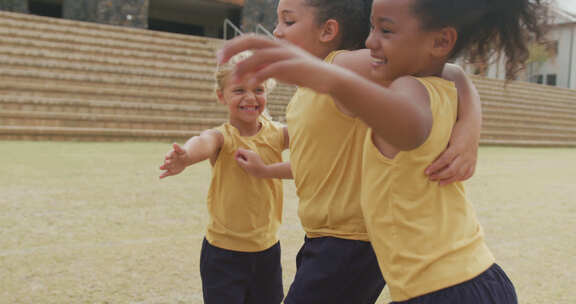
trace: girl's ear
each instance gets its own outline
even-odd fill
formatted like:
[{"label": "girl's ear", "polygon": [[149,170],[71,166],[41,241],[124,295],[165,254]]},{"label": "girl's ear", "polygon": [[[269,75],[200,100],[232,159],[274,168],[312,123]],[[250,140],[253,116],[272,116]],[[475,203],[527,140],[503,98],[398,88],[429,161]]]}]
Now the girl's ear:
[{"label": "girl's ear", "polygon": [[218,98],[219,103],[224,104],[226,104],[226,102],[224,98],[223,91],[221,89],[217,89],[216,92],[216,94]]},{"label": "girl's ear", "polygon": [[434,38],[434,42],[432,48],[432,54],[437,57],[449,57],[456,43],[458,36],[457,31],[452,27],[446,27],[439,30],[436,34]]},{"label": "girl's ear", "polygon": [[339,22],[334,19],[328,19],[323,25],[320,34],[320,41],[324,43],[329,43],[335,41],[338,36],[339,32]]}]

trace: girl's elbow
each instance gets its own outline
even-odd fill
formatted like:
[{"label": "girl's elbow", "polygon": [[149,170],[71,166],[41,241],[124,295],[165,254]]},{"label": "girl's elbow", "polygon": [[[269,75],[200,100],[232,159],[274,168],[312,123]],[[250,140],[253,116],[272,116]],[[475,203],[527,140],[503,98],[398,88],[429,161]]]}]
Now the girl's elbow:
[{"label": "girl's elbow", "polygon": [[406,151],[413,150],[419,147],[426,142],[429,135],[429,128],[415,128],[411,130],[413,131],[407,133],[404,138],[397,146],[398,150]]},{"label": "girl's elbow", "polygon": [[399,143],[396,145],[399,150],[404,151],[408,151],[413,150],[421,146],[424,142],[424,140],[420,140],[422,139],[415,137],[413,137],[408,140],[406,140],[401,143]]}]

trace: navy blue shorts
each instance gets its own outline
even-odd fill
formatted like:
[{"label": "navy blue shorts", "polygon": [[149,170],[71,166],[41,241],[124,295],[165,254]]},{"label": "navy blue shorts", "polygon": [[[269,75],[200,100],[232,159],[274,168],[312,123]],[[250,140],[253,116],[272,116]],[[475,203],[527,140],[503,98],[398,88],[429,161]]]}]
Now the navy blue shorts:
[{"label": "navy blue shorts", "polygon": [[339,304],[370,304],[375,303],[385,284],[376,259],[371,243],[363,241],[348,240],[331,237],[323,237],[319,238],[306,238],[304,244],[298,253],[296,261],[297,267],[297,272],[285,300],[285,304],[317,304],[322,303]]},{"label": "navy blue shorts", "polygon": [[241,252],[222,249],[211,245],[204,239],[202,246],[200,265],[204,303],[209,304],[272,304],[281,303],[283,296],[283,291],[281,261],[281,251],[279,242],[269,249],[259,252]]},{"label": "navy blue shorts", "polygon": [[405,301],[390,303],[403,304],[459,304],[463,303],[470,304],[517,304],[518,302],[514,286],[505,273],[497,264],[493,264],[490,268],[474,278],[460,284]]}]

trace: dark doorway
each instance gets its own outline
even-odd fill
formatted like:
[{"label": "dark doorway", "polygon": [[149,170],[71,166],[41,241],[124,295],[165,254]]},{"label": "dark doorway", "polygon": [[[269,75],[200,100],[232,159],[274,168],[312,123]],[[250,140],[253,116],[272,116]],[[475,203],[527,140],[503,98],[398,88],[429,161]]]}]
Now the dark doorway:
[{"label": "dark doorway", "polygon": [[179,23],[171,21],[150,18],[148,21],[148,28],[151,30],[163,31],[168,32],[200,36],[204,36],[204,27],[196,25]]},{"label": "dark doorway", "polygon": [[59,18],[62,18],[62,5],[57,3],[49,3],[41,1],[37,1],[31,0],[29,3],[29,10],[30,14],[38,15],[43,16]]}]

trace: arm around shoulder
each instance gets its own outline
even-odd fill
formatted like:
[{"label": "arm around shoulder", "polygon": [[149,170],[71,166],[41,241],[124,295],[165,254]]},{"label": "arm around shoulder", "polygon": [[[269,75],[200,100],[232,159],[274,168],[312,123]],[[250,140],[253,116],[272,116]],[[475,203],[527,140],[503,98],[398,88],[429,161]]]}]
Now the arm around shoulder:
[{"label": "arm around shoulder", "polygon": [[479,128],[481,123],[481,103],[478,91],[463,69],[459,66],[454,64],[446,64],[441,76],[447,80],[454,82],[458,92],[458,119],[460,120],[464,119],[469,120],[473,123]]},{"label": "arm around shoulder", "polygon": [[474,173],[476,166],[482,119],[481,110],[481,101],[477,90],[466,74],[459,66],[452,64],[447,64],[444,69],[442,76],[443,78],[454,82],[458,92],[458,118],[451,135],[447,149],[441,153],[437,159],[426,169],[426,174],[434,181],[439,181],[441,185],[470,178]]}]

